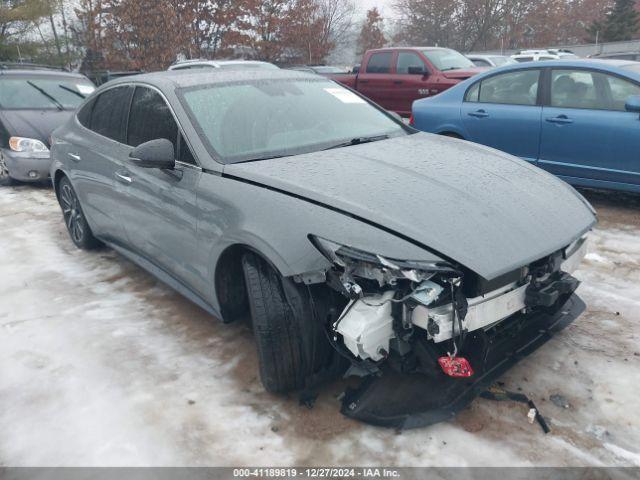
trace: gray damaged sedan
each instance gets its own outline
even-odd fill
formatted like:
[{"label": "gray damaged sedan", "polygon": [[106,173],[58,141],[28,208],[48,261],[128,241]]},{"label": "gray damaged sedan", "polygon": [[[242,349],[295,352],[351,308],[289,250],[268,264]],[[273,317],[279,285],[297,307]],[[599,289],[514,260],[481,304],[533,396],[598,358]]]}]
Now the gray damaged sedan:
[{"label": "gray damaged sedan", "polygon": [[586,306],[574,293],[579,283],[571,274],[585,255],[587,235],[597,221],[593,209],[574,189],[532,165],[489,148],[417,132],[361,96],[322,77],[289,71],[205,71],[149,74],[111,82],[85,101],[76,116],[53,134],[51,176],[72,241],[81,249],[107,244],[227,323],[249,319],[256,338],[262,383],[269,392],[299,391],[307,399],[324,383],[342,376],[355,377],[341,399],[343,414],[373,424],[403,428],[423,426],[451,417],[491,384],[504,371],[579,316]]}]

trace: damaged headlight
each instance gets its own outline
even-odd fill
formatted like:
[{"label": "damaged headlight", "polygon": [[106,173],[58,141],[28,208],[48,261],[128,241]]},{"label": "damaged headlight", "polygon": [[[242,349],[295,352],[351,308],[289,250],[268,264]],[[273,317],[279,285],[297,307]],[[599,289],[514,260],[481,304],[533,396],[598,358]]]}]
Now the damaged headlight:
[{"label": "damaged headlight", "polygon": [[433,262],[393,259],[353,247],[337,243],[311,234],[308,238],[318,250],[336,267],[341,271],[342,282],[349,282],[352,277],[376,281],[381,288],[386,285],[395,286],[399,280],[406,280],[416,283],[421,283],[437,275],[443,278],[457,278],[462,276],[461,272],[453,266],[446,262]]}]

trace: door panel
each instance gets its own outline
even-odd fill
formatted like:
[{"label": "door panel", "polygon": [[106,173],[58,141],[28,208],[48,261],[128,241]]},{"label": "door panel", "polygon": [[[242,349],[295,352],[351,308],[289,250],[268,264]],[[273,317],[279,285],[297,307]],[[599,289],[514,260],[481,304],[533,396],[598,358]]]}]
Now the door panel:
[{"label": "door panel", "polygon": [[133,96],[126,135],[129,148],[122,160],[121,167],[114,175],[114,179],[125,200],[121,210],[121,218],[132,250],[187,285],[196,285],[196,231],[197,225],[196,202],[196,189],[202,172],[198,166],[177,162],[174,170],[143,168],[132,164],[128,159],[129,153],[137,146],[148,141],[163,138],[170,140],[174,145],[175,158],[195,163],[179,132],[178,126],[168,105],[157,91],[144,87],[137,87]]},{"label": "door panel", "polygon": [[369,58],[365,70],[358,74],[357,89],[360,93],[386,109],[392,110],[394,106],[394,96],[393,98],[394,86],[393,81],[391,77],[392,63],[394,56],[394,52],[382,52],[378,53],[373,53]]},{"label": "door panel", "polygon": [[69,144],[66,152],[71,180],[95,235],[106,240],[124,244],[127,239],[119,218],[120,206],[122,198],[114,183],[114,172],[119,168],[121,155],[128,151],[128,147],[122,144],[123,124],[132,88],[127,86],[109,89],[97,97],[95,101],[87,104],[79,114],[78,119],[84,128],[99,131],[100,134],[77,127],[67,140]]},{"label": "door panel", "polygon": [[[410,115],[414,101],[429,96],[434,92],[438,92],[435,87],[426,65],[422,58],[417,53],[410,51],[400,51],[397,56],[396,65],[396,70],[392,77],[394,88],[393,96],[394,100],[393,105],[393,110],[404,115]],[[412,67],[422,69],[424,74],[413,74],[409,72]]]},{"label": "door panel", "polygon": [[624,111],[625,96],[640,93],[640,88],[630,82],[595,71],[581,70],[558,70],[552,71],[550,105],[544,108],[543,115],[540,158],[540,166],[554,174],[571,177],[632,184],[640,184],[640,164],[637,153],[640,148],[640,120],[637,114]]},{"label": "door panel", "polygon": [[541,124],[542,108],[537,105],[538,89],[540,74],[539,69],[534,69],[495,75],[477,83],[469,89],[461,109],[461,120],[468,135],[469,140],[495,148],[520,157],[531,162],[536,162],[538,157]]}]

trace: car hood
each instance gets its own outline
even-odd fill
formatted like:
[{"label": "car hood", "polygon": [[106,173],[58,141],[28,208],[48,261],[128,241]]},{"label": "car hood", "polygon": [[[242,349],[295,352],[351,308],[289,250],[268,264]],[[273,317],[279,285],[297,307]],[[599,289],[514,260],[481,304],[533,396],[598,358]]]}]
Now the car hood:
[{"label": "car hood", "polygon": [[591,228],[596,221],[593,211],[585,200],[570,186],[532,165],[496,150],[455,139],[420,133],[383,141],[285,158],[225,166],[224,174],[240,178],[328,206],[389,229],[465,266],[488,280],[540,259],[568,245]]},{"label": "car hood", "polygon": [[477,67],[475,68],[453,70],[442,72],[443,76],[449,79],[464,80],[483,72],[488,69],[485,67]]},{"label": "car hood", "polygon": [[37,139],[42,141],[49,146],[49,137],[54,130],[66,122],[73,114],[72,110],[5,110],[1,112],[1,116],[10,135]]}]

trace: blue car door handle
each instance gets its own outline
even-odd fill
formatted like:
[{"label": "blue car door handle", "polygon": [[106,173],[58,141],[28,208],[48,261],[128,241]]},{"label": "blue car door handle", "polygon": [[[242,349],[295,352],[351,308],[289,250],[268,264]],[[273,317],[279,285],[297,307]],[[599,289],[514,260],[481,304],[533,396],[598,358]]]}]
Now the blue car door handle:
[{"label": "blue car door handle", "polygon": [[480,118],[485,118],[489,116],[489,115],[485,110],[481,109],[474,112],[469,112],[468,115],[473,117]]},{"label": "blue car door handle", "polygon": [[561,125],[570,124],[574,121],[565,115],[560,115],[556,117],[547,118],[546,121],[550,123],[553,123]]}]

